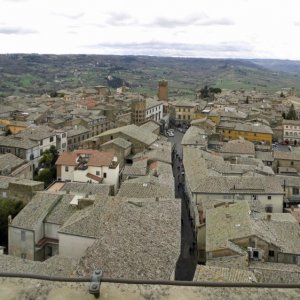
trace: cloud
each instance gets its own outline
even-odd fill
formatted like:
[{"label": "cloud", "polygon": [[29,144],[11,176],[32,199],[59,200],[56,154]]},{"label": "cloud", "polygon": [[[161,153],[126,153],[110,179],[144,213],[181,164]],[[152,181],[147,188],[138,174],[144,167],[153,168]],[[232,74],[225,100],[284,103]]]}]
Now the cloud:
[{"label": "cloud", "polygon": [[59,13],[53,12],[52,15],[62,17],[69,19],[75,20],[79,19],[85,15],[86,14],[82,12],[77,14],[71,14]]},{"label": "cloud", "polygon": [[4,26],[0,26],[0,34],[13,35],[20,35],[33,34],[38,32],[35,30],[30,29],[26,28],[16,27]]},{"label": "cloud", "polygon": [[111,12],[106,20],[106,25],[117,26],[125,26],[134,25],[138,25],[138,21],[133,17],[127,14],[123,13]]},{"label": "cloud", "polygon": [[141,55],[150,55],[161,56],[198,57],[204,56],[207,57],[231,57],[232,55],[236,57],[241,57],[245,55],[253,52],[253,48],[250,44],[243,42],[223,42],[215,44],[196,44],[174,43],[168,43],[157,41],[148,41],[150,42],[134,43],[105,43],[94,45],[87,46],[92,49],[104,50],[108,52],[112,52],[117,54],[121,54],[128,55],[126,54]]},{"label": "cloud", "polygon": [[160,17],[155,19],[152,23],[148,24],[149,25],[153,26],[170,28],[186,26],[201,26],[222,25],[235,25],[234,21],[228,18],[210,18],[203,14],[196,16],[188,16],[184,18],[180,19],[170,18]]}]

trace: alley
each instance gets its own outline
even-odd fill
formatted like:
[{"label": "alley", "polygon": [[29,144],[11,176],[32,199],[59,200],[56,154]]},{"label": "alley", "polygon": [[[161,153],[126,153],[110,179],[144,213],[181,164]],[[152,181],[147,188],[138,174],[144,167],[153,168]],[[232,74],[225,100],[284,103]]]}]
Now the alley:
[{"label": "alley", "polygon": [[195,270],[197,262],[197,258],[196,241],[189,216],[188,207],[188,200],[184,191],[184,170],[182,162],[182,151],[181,142],[183,134],[175,129],[175,136],[168,139],[175,145],[175,153],[173,161],[173,172],[175,180],[175,192],[176,198],[182,198],[182,211],[181,244],[181,254],[176,266],[175,279],[178,280],[192,280]]}]

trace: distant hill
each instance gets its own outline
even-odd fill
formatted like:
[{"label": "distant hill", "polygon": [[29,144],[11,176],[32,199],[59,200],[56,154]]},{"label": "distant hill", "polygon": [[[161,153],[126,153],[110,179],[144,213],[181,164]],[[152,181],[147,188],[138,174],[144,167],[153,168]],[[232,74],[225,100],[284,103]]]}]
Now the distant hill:
[{"label": "distant hill", "polygon": [[257,59],[253,60],[250,60],[256,64],[273,71],[277,72],[281,72],[288,73],[299,76],[300,74],[300,61],[284,60],[264,59]]},{"label": "distant hill", "polygon": [[295,86],[297,88],[300,84],[300,61],[266,60],[220,59],[159,57],[141,56],[93,55],[49,55],[27,54],[9,54],[0,56],[0,97],[15,94],[33,94],[37,95],[67,88],[74,88],[82,86],[108,85],[114,88],[123,83],[130,87],[133,91],[155,95],[157,91],[157,84],[160,79],[165,79],[169,81],[170,96],[187,96],[194,97],[195,91],[207,85],[223,88],[251,90],[254,86],[259,90],[273,92],[285,87]]}]

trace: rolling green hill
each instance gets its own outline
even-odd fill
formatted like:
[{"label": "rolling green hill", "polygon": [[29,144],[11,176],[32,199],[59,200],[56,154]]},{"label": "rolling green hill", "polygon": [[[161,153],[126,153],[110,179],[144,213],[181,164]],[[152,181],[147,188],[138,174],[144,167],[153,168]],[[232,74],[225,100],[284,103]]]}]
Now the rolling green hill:
[{"label": "rolling green hill", "polygon": [[[136,56],[90,55],[49,55],[27,54],[8,54],[0,56],[0,96],[6,96],[14,94],[33,94],[37,95],[47,93],[66,88],[74,88],[82,86],[109,85],[113,88],[123,82],[134,91],[152,95],[156,94],[158,80],[163,78],[169,81],[170,96],[181,95],[193,96],[196,90],[201,89],[205,84],[222,88],[237,89],[241,88],[249,90],[255,87],[259,90],[273,92],[285,87],[300,86],[300,62],[269,60],[208,59],[198,58],[183,58]],[[107,80],[108,75],[113,76],[114,80]]]}]

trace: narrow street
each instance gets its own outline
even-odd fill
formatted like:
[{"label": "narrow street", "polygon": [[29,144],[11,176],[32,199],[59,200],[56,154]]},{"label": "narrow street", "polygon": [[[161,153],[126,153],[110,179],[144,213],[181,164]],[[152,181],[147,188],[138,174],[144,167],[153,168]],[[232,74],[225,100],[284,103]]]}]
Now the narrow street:
[{"label": "narrow street", "polygon": [[185,194],[184,189],[184,175],[181,175],[184,171],[182,163],[182,151],[181,142],[183,134],[177,130],[175,130],[175,136],[168,139],[175,145],[175,153],[173,163],[173,171],[175,182],[175,192],[176,198],[182,198],[182,207],[181,248],[181,254],[176,266],[175,279],[180,280],[191,281],[193,278],[197,262],[197,257],[196,242],[191,224],[187,207],[188,200]]}]

